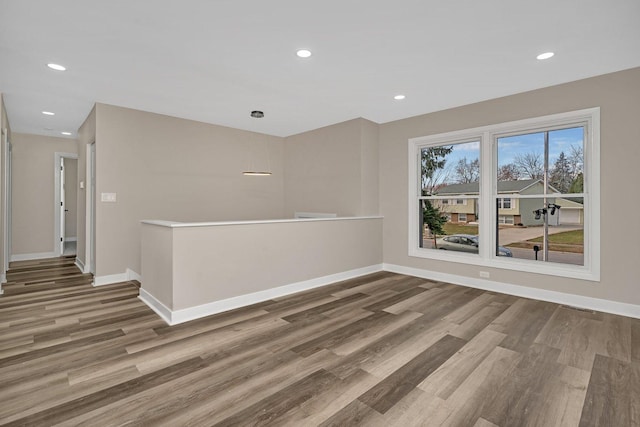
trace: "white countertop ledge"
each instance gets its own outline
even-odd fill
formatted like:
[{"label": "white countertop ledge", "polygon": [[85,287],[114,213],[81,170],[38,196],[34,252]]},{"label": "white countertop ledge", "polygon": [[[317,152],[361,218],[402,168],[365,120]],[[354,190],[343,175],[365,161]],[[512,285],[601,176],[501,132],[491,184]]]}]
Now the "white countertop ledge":
[{"label": "white countertop ledge", "polygon": [[284,219],[262,220],[229,221],[207,222],[182,222],[163,220],[141,220],[140,222],[144,224],[151,225],[173,228],[202,227],[217,226],[242,225],[261,224],[288,223],[307,222],[330,221],[360,220],[373,219],[382,219],[382,216],[359,216],[355,217],[343,217],[321,218],[298,218]]}]

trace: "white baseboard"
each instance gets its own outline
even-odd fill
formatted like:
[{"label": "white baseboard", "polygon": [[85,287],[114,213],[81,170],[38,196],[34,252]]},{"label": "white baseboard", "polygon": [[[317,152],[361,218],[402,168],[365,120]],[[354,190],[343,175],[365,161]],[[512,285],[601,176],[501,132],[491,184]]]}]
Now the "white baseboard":
[{"label": "white baseboard", "polygon": [[148,306],[162,318],[168,325],[176,324],[171,321],[172,316],[172,311],[168,308],[161,302],[154,297],[150,293],[146,292],[143,288],[140,288],[139,293],[139,299]]},{"label": "white baseboard", "polygon": [[140,294],[140,299],[157,313],[170,325],[174,325],[253,304],[275,298],[319,287],[383,270],[381,264],[370,266],[325,276],[248,294],[208,303],[175,311],[168,308],[150,294],[144,290],[144,282]]},{"label": "white baseboard", "polygon": [[52,258],[58,257],[55,252],[44,252],[42,253],[19,254],[11,255],[10,260],[11,262],[16,261],[21,261],[41,259]]},{"label": "white baseboard", "polygon": [[[4,273],[2,273],[0,277],[0,284],[8,283],[7,282],[6,272]],[[0,295],[2,292],[1,287],[0,289]]]},{"label": "white baseboard", "polygon": [[93,285],[94,287],[107,285],[117,283],[125,282],[128,281],[126,273],[119,273],[121,274],[116,274],[101,276],[95,276]]},{"label": "white baseboard", "polygon": [[75,260],[75,264],[84,274],[85,272],[85,268],[84,264],[80,259],[76,257]]},{"label": "white baseboard", "polygon": [[139,282],[142,282],[142,278],[141,275],[134,271],[128,268],[127,267],[125,275],[126,273],[127,280],[135,280]]},{"label": "white baseboard", "polygon": [[132,280],[136,280],[141,282],[141,275],[131,269],[127,268],[125,273],[114,274],[110,275],[100,276],[95,276],[93,286],[102,286],[110,284],[120,283]]},{"label": "white baseboard", "polygon": [[640,318],[640,306],[626,303],[559,292],[481,279],[408,267],[385,263],[382,268],[386,271],[408,275],[475,288],[497,292],[522,297],[545,301],[582,308],[630,317]]}]

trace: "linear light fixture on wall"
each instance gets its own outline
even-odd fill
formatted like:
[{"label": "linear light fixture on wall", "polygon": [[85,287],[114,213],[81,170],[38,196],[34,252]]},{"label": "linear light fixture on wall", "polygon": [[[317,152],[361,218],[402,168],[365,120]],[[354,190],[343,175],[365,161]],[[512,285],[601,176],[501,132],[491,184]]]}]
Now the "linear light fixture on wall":
[{"label": "linear light fixture on wall", "polygon": [[243,175],[248,176],[268,176],[272,175],[272,173],[268,171],[245,171],[244,170]]}]

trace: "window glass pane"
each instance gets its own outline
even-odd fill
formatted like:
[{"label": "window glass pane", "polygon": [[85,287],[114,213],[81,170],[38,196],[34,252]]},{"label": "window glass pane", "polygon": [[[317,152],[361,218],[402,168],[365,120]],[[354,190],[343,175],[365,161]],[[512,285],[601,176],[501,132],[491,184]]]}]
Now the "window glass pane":
[{"label": "window glass pane", "polygon": [[[544,194],[544,188],[543,182],[545,171],[545,132],[530,133],[497,138],[498,164],[497,176],[498,186],[498,193],[513,192],[520,194]],[[582,193],[584,158],[584,126],[548,131],[549,148],[548,153],[548,185],[547,193]]]},{"label": "window glass pane", "polygon": [[[584,198],[565,197],[547,198],[546,206],[543,198],[529,199],[520,199],[518,212],[511,217],[507,216],[498,216],[498,244],[501,256],[509,252],[514,259],[524,259],[535,260],[537,247],[537,260],[575,265],[584,265]],[[547,236],[547,251],[545,251],[545,227],[548,231]]]},{"label": "window glass pane", "polygon": [[542,179],[544,172],[544,132],[540,132],[497,138],[497,144],[498,159],[497,180],[498,194],[512,192],[524,194],[541,194],[543,189]]},{"label": "window glass pane", "polygon": [[584,127],[576,127],[574,128],[550,131],[549,134],[549,183],[557,192],[564,193],[583,193],[584,143]]},{"label": "window glass pane", "polygon": [[[480,169],[480,141],[462,143],[432,147],[422,147],[421,152],[421,188],[422,196],[447,197],[445,198],[435,198],[421,201],[422,216],[421,247],[426,248],[478,254],[478,201]],[[460,198],[460,196],[475,196],[471,198]]]},{"label": "window glass pane", "polygon": [[[478,243],[479,241],[479,231],[478,224],[473,221],[474,216],[473,211],[477,207],[478,201],[476,197],[472,199],[467,199],[467,204],[462,206],[452,205],[442,205],[440,200],[422,200],[423,218],[421,240],[420,248],[430,249],[434,249],[475,254],[479,253]],[[470,213],[460,212],[442,212],[443,209],[453,210],[464,207],[468,209]],[[428,224],[432,224],[435,230],[438,226],[438,221],[440,226],[440,232],[433,232],[430,228]],[[443,218],[440,223],[435,215],[439,215]]]},{"label": "window glass pane", "polygon": [[[478,186],[480,171],[480,152],[479,141],[441,146],[421,148],[421,188],[423,196],[434,195],[448,195],[455,196],[471,194],[476,196],[480,190]],[[457,204],[456,200],[453,196],[448,204]],[[447,188],[454,184],[455,187]]]}]

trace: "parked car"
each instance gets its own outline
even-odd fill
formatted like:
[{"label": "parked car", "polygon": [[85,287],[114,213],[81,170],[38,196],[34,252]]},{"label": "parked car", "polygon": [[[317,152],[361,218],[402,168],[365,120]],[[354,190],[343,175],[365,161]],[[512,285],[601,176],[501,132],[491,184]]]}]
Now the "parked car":
[{"label": "parked car", "polygon": [[[473,253],[478,253],[479,236],[466,234],[456,234],[452,235],[444,236],[436,239],[436,244],[438,249],[449,250]],[[499,245],[498,250],[498,255],[501,256],[512,257],[512,253],[509,249]]]}]

